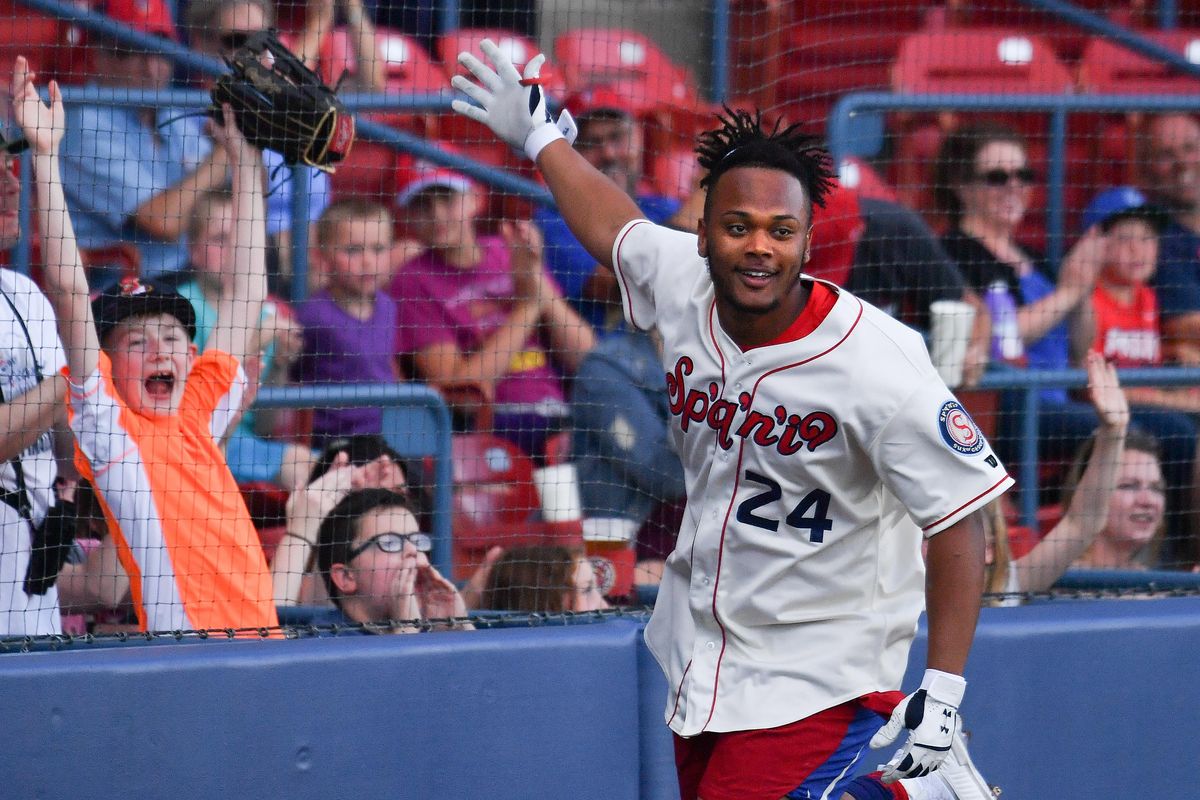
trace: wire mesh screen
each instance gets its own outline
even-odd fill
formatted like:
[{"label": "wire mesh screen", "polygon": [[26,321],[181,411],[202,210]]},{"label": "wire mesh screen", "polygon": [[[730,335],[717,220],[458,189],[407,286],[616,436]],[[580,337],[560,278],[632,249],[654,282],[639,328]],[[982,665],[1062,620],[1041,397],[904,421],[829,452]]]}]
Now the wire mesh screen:
[{"label": "wire mesh screen", "polygon": [[[1194,116],[1200,29],[1190,3],[1086,2],[1075,19],[1017,2],[858,0],[834,2],[467,2],[328,0],[275,5],[269,0],[0,1],[0,71],[14,70],[12,103],[5,102],[0,244],[10,252],[0,285],[4,532],[0,576],[0,635],[7,637],[199,630],[278,634],[280,621],[396,633],[473,627],[489,613],[562,617],[651,602],[677,538],[696,536],[678,445],[695,402],[672,377],[659,332],[639,328],[605,246],[576,238],[533,162],[482,124],[450,110],[459,55],[490,39],[519,72],[544,53],[538,81],[553,119],[567,109],[578,127],[574,150],[626,193],[650,222],[691,234],[707,223],[695,137],[716,125],[721,108],[761,110],[767,131],[794,124],[828,141],[839,179],[813,216],[807,273],[862,299],[922,334],[939,377],[957,394],[963,436],[986,435],[1018,485],[981,512],[988,539],[988,591],[1001,603],[1035,593],[1190,591],[1197,562],[1196,428],[1200,411],[1200,124]],[[246,141],[246,119],[213,106],[210,89],[238,55],[266,30],[336,95],[359,132],[339,159],[321,162],[322,142],[295,150]],[[402,433],[383,427],[387,409],[405,400],[329,402],[328,388],[363,393],[403,383],[430,387],[449,410],[445,420]],[[783,498],[780,517],[814,526],[819,508]],[[779,435],[811,436],[824,422],[784,417]],[[298,389],[285,403],[254,404],[259,390]],[[730,504],[729,537],[758,512]],[[447,444],[415,449],[400,439],[442,436]],[[266,71],[281,59],[254,53]]]}]

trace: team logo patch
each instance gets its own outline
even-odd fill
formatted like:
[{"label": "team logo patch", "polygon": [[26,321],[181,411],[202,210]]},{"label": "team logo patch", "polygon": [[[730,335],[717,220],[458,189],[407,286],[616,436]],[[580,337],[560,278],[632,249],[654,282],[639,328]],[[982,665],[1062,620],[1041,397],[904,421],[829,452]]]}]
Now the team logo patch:
[{"label": "team logo patch", "polygon": [[939,412],[939,425],[942,438],[950,448],[961,454],[972,455],[983,451],[985,440],[981,432],[965,409],[955,399],[944,402]]},{"label": "team logo patch", "polygon": [[607,595],[611,593],[616,581],[616,567],[610,559],[594,555],[589,557],[593,570],[598,590],[603,595]]}]

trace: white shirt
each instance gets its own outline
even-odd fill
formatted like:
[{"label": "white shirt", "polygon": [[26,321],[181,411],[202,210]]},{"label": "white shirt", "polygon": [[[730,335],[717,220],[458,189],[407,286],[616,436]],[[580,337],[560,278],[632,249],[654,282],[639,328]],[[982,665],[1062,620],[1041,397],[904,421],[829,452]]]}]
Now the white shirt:
[{"label": "white shirt", "polygon": [[[22,395],[37,384],[39,374],[45,378],[53,377],[66,363],[63,349],[58,336],[55,315],[47,299],[33,281],[21,274],[8,269],[0,269],[0,356],[0,390],[6,403]],[[40,521],[53,499],[53,485],[57,472],[50,433],[46,432],[20,455],[26,488],[35,523]],[[18,489],[13,463],[6,461],[0,464],[0,486],[9,491]]]},{"label": "white shirt", "polygon": [[[8,269],[0,269],[0,372],[0,390],[6,403],[36,386],[39,371],[44,379],[59,371],[65,365],[65,356],[57,332],[55,316],[49,302],[35,284],[25,276]],[[57,585],[42,595],[25,595],[23,584],[31,553],[32,527],[13,505],[0,504],[0,636],[29,636],[59,634],[61,630]],[[45,433],[20,455],[26,491],[34,523],[42,520],[53,499],[53,483],[57,473],[50,433]],[[12,461],[0,462],[0,486],[8,492],[19,489]]]},{"label": "white shirt", "polygon": [[696,254],[697,237],[639,221],[630,222],[615,239],[613,254],[628,321],[642,328],[657,327],[662,335],[674,438],[685,469],[688,505],[674,552],[670,555],[645,639],[668,678],[667,722],[680,735],[774,727],[796,721],[866,693],[899,688],[925,596],[921,540],[949,527],[1002,493],[1013,483],[980,432],[937,375],[918,334],[842,290],[826,319],[800,340],[743,351],[721,330],[706,262]]}]

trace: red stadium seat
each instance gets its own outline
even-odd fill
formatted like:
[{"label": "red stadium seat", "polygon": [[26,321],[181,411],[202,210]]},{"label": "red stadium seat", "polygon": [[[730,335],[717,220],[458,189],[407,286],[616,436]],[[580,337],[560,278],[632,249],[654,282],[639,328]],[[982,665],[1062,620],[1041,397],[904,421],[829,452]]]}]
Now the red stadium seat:
[{"label": "red stadium seat", "polygon": [[508,440],[488,433],[455,434],[452,440],[453,497],[452,536],[456,579],[465,579],[474,571],[489,548],[496,545],[511,546],[554,543],[582,546],[580,522],[548,523],[537,519],[540,501],[533,479],[533,463],[531,458]]},{"label": "red stadium seat", "polygon": [[[480,54],[479,45],[485,37],[496,43],[502,52],[506,53],[518,71],[522,71],[527,62],[542,50],[534,40],[507,30],[484,28],[461,28],[440,36],[435,45],[435,54],[442,64],[447,76],[467,73],[457,65],[458,54],[465,51]],[[548,62],[543,65],[540,74],[544,85],[551,94],[561,100],[565,89],[561,73],[554,63]]]},{"label": "red stadium seat", "polygon": [[[1163,63],[1138,54],[1109,40],[1097,37],[1087,41],[1079,67],[1079,88],[1085,92],[1120,94],[1193,94],[1200,90],[1200,78],[1180,73]],[[1169,31],[1139,31],[1141,35],[1185,57],[1193,63],[1200,61],[1200,30],[1173,30]]]},{"label": "red stadium seat", "polygon": [[[1072,62],[1079,60],[1089,37],[1084,29],[1066,22],[1051,12],[1039,10],[1023,3],[1001,3],[994,0],[957,0],[949,10],[949,23],[955,26],[1014,29],[1037,35],[1050,43],[1060,58]],[[1130,2],[1115,2],[1111,0],[1072,0],[1073,6],[1105,18],[1112,22],[1127,26],[1139,21],[1140,13],[1148,4],[1138,1]]]},{"label": "red stadium seat", "polygon": [[904,36],[930,25],[930,20],[943,12],[942,5],[931,0],[819,0],[815,2],[787,3],[776,0],[741,0],[733,4],[731,20],[732,44],[730,83],[733,93],[749,97],[758,107],[783,111],[789,121],[803,123],[822,133],[828,110],[838,96],[849,91],[887,88],[888,71]]},{"label": "red stadium seat", "polygon": [[973,29],[954,29],[937,32],[924,32],[911,35],[904,40],[892,69],[892,86],[897,92],[914,93],[1059,93],[1072,91],[1074,84],[1072,76],[1043,38],[1008,29],[979,30]]},{"label": "red stadium seat", "polygon": [[554,52],[568,90],[574,92],[597,86],[608,85],[630,98],[638,112],[664,106],[689,107],[698,97],[694,82],[687,70],[671,61],[649,37],[634,31],[611,28],[580,28],[562,33],[556,38]]},{"label": "red stadium seat", "polygon": [[[429,54],[418,40],[397,30],[380,27],[377,31],[377,41],[380,52],[386,62],[386,92],[390,94],[434,94],[451,91],[442,67],[433,61]],[[430,113],[412,114],[388,114],[379,116],[391,123],[432,138],[437,135],[438,114]]]},{"label": "red stadium seat", "polygon": [[63,83],[74,84],[82,83],[90,77],[85,74],[86,48],[82,47],[83,33],[80,28],[67,24],[47,15],[35,12],[16,0],[0,0],[0,65],[9,71],[17,55],[23,55],[29,60],[32,70],[39,73],[39,84],[53,78]]}]

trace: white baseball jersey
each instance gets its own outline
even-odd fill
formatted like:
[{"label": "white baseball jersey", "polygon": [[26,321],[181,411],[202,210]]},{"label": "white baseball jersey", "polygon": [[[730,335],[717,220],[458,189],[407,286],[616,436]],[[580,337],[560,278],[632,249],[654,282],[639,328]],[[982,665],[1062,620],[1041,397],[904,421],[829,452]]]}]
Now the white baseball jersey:
[{"label": "white baseball jersey", "polygon": [[[65,355],[58,336],[55,315],[46,297],[29,278],[9,269],[0,269],[0,374],[0,394],[6,403],[32,389],[37,384],[38,376],[52,377],[65,365]],[[22,588],[31,550],[31,527],[15,508],[6,504],[0,508],[0,635],[41,635],[61,632],[57,587],[52,587],[43,595],[27,596]],[[20,455],[25,492],[33,522],[40,523],[53,499],[53,485],[57,472],[50,433],[46,432]],[[0,489],[15,493],[19,487],[13,462],[0,462]]]},{"label": "white baseball jersey", "polygon": [[666,721],[679,735],[768,728],[790,723],[869,692],[898,689],[925,596],[921,537],[936,534],[1002,494],[1013,482],[973,422],[937,375],[920,335],[846,292],[838,290],[829,313],[812,332],[798,339],[742,351],[720,328],[708,266],[697,254],[697,237],[637,220],[624,227],[614,243],[613,257],[629,323],[661,331],[674,438],[685,469],[688,505],[674,552],[669,557],[645,640],[669,679]]}]

